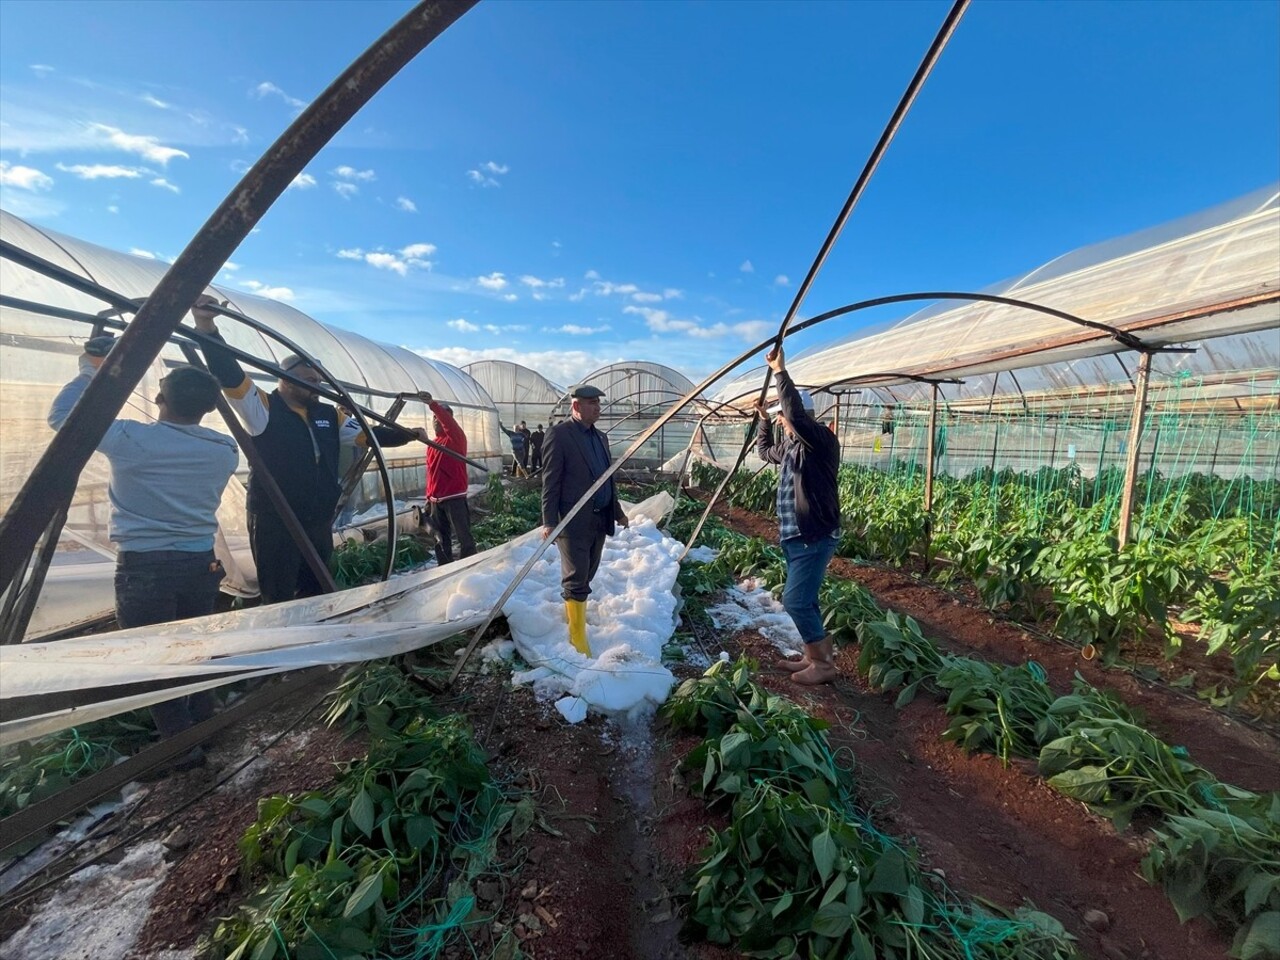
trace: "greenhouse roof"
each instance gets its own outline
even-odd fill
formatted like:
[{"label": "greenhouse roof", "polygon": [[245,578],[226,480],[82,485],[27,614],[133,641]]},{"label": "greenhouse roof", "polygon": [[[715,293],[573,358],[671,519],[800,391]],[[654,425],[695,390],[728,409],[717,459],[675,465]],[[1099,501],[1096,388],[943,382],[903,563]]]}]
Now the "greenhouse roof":
[{"label": "greenhouse roof", "polygon": [[522,365],[507,360],[484,360],[465,365],[461,369],[483,386],[495,403],[538,405],[553,405],[566,393],[565,388],[554,383],[536,371]]},{"label": "greenhouse roof", "polygon": [[[349,388],[359,392],[408,393],[427,391],[465,407],[490,409],[493,405],[483,387],[460,369],[442,361],[428,359],[400,347],[377,343],[353,332],[328,326],[283,303],[212,284],[209,289],[228,302],[231,308],[262,323],[302,346]],[[136,298],[148,296],[170,267],[161,261],[124,254],[33,225],[5,211],[0,211],[0,238],[24,250],[127,297]],[[7,296],[94,315],[103,308],[103,301],[0,257],[0,287]],[[4,332],[9,336],[78,342],[88,335],[88,326],[5,307]],[[228,321],[220,325],[228,343],[264,360],[279,361],[291,351],[242,324]],[[168,347],[163,355],[176,362],[184,362],[176,348]]]},{"label": "greenhouse roof", "polygon": [[[788,367],[797,382],[816,388],[844,385],[849,390],[861,387],[897,403],[927,394],[931,387],[912,378],[964,380],[943,390],[948,400],[987,399],[1004,394],[1070,395],[1080,391],[1128,389],[1136,365],[1135,340],[1145,347],[1185,345],[1196,352],[1155,355],[1153,376],[1188,380],[1230,396],[1233,383],[1253,395],[1260,383],[1276,394],[1280,367],[1280,190],[1273,186],[1172,223],[1075,251],[984,293],[1025,301],[1064,312],[1094,324],[1087,326],[1053,315],[1003,303],[939,301],[874,334],[863,332],[795,355]],[[719,390],[719,399],[737,397],[761,382],[762,368],[755,369]]]}]

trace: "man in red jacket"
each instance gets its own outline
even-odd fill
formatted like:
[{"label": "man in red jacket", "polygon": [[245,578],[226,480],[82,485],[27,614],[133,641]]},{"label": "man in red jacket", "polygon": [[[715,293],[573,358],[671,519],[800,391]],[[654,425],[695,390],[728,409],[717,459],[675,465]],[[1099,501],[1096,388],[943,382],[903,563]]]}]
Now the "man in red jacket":
[{"label": "man in red jacket", "polygon": [[[452,539],[455,534],[461,547],[461,558],[475,555],[476,549],[472,535],[467,497],[468,476],[466,463],[429,446],[426,452],[426,494],[430,507],[430,515],[439,535],[435,550],[438,564],[443,565],[453,560]],[[433,413],[434,442],[462,456],[467,455],[467,437],[455,419],[450,405],[433,399],[430,393],[423,392],[420,396]]]}]

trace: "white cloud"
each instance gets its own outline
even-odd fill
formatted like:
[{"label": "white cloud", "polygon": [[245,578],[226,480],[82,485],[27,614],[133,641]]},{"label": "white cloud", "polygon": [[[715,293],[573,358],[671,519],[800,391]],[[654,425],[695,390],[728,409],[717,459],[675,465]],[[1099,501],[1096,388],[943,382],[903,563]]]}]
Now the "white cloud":
[{"label": "white cloud", "polygon": [[119,214],[119,207],[114,204],[107,206],[106,210],[110,213],[115,214]]},{"label": "white cloud", "polygon": [[360,191],[356,184],[347,182],[334,181],[332,184],[334,190],[345,199],[349,199]]},{"label": "white cloud", "polygon": [[386,269],[395,272],[401,276],[406,276],[408,271],[408,265],[402,260],[393,254],[384,252],[373,252],[365,255],[365,262],[379,269]]},{"label": "white cloud", "polygon": [[155,178],[150,181],[150,184],[177,194],[181,192],[179,187],[163,178]]},{"label": "white cloud", "polygon": [[376,180],[376,173],[373,169],[363,170],[359,170],[348,165],[342,165],[331,171],[333,175],[342,179],[351,181],[370,182]]},{"label": "white cloud", "polygon": [[491,161],[489,161],[481,165],[483,169],[492,174],[500,175],[504,175],[509,172],[509,168],[506,164],[501,165]]},{"label": "white cloud", "polygon": [[437,247],[433,244],[427,243],[415,243],[407,246],[401,249],[400,254],[410,261],[420,260],[433,255],[437,251]]},{"label": "white cloud", "polygon": [[242,174],[248,171],[251,165],[247,162],[241,159],[235,159],[230,162],[229,166],[232,172]]},{"label": "white cloud", "polygon": [[290,106],[296,109],[300,110],[306,106],[305,102],[289,95],[279,87],[270,81],[261,82],[251,91],[259,100],[269,96],[277,96]]},{"label": "white cloud", "polygon": [[140,98],[142,102],[159,109],[170,109],[170,104],[157,98],[149,93],[143,93]]},{"label": "white cloud", "polygon": [[588,336],[609,331],[611,328],[609,324],[604,324],[594,327],[575,324],[565,324],[558,327],[546,327],[542,328],[542,332],[547,333],[560,333],[574,335]]},{"label": "white cloud", "polygon": [[589,291],[585,288],[580,288],[577,293],[569,295],[568,300],[572,302],[581,302]]},{"label": "white cloud", "polygon": [[747,321],[730,325],[723,322],[707,325],[699,319],[680,319],[663,310],[648,307],[626,306],[622,312],[643,317],[650,330],[660,333],[681,333],[696,339],[717,339],[732,335],[737,336],[748,342],[753,342],[763,339],[769,325],[764,321]]},{"label": "white cloud", "polygon": [[410,199],[403,196],[398,196],[395,202],[396,207],[404,212],[415,213],[417,212],[416,204]]},{"label": "white cloud", "polygon": [[755,272],[755,268],[751,261],[748,259],[741,264],[739,268],[741,272],[750,274]]},{"label": "white cloud", "polygon": [[536,370],[553,382],[567,384],[576,382],[591,372],[613,363],[620,362],[628,358],[616,353],[591,353],[579,350],[552,350],[527,352],[508,347],[489,346],[480,350],[461,347],[431,348],[407,348],[425,357],[441,360],[459,367],[482,360],[507,360]]},{"label": "white cloud", "polygon": [[39,76],[43,77],[55,71],[55,67],[45,64],[30,64],[30,69]]},{"label": "white cloud", "polygon": [[387,270],[406,277],[412,267],[429,271],[433,265],[427,258],[436,252],[436,246],[428,243],[414,243],[406,246],[395,252],[390,252],[380,249],[367,252],[360,248],[349,248],[337,250],[336,256],[341,259],[362,261],[378,269]]},{"label": "white cloud", "polygon": [[85,165],[81,164],[73,165],[65,165],[59,163],[55,166],[61,171],[70,173],[83,180],[111,179],[136,179],[150,172],[143,168],[118,165],[95,164]]},{"label": "white cloud", "polygon": [[19,165],[12,165],[7,161],[0,161],[0,185],[31,191],[49,190],[53,185],[53,179],[38,169]]},{"label": "white cloud", "polygon": [[479,171],[473,169],[466,172],[467,177],[474,183],[482,187],[499,187],[500,183],[497,180],[487,176]]},{"label": "white cloud", "polygon": [[159,259],[155,253],[139,248],[134,247],[129,250],[130,255],[147,259]]},{"label": "white cloud", "polygon": [[116,128],[102,124],[94,123],[89,126],[94,131],[105,136],[108,143],[119,150],[141,156],[146,160],[164,167],[172,159],[179,157],[189,160],[189,153],[179,149],[160,145],[158,138],[153,136],[128,134]]},{"label": "white cloud", "polygon": [[665,288],[662,295],[664,299],[683,299],[683,291],[675,288]]},{"label": "white cloud", "polygon": [[482,187],[500,187],[501,183],[496,177],[507,174],[510,170],[506,164],[499,164],[493,161],[488,161],[479,165],[477,169],[467,170],[466,175],[473,183]]},{"label": "white cloud", "polygon": [[514,324],[498,325],[489,323],[484,325],[483,329],[491,334],[496,335],[507,333],[525,332],[529,329],[527,325],[519,324]]},{"label": "white cloud", "polygon": [[240,269],[240,265],[230,261],[227,261],[223,266],[224,271],[232,273]]},{"label": "white cloud", "polygon": [[519,282],[524,285],[536,290],[547,289],[557,289],[562,288],[566,285],[564,278],[557,278],[549,280],[544,280],[532,275],[523,275],[519,278]]},{"label": "white cloud", "polygon": [[262,297],[283,301],[292,301],[297,297],[291,288],[281,286],[271,286],[255,280],[246,280],[239,285]]},{"label": "white cloud", "polygon": [[640,292],[632,293],[632,299],[637,302],[642,303],[661,302],[663,298],[661,294]]},{"label": "white cloud", "polygon": [[451,328],[459,331],[468,333],[480,331],[479,326],[461,318],[449,321],[445,324]]},{"label": "white cloud", "polygon": [[774,283],[776,286],[785,287],[790,285],[790,280],[786,275],[780,274],[775,277]]},{"label": "white cloud", "polygon": [[[594,270],[589,270],[585,276],[592,281],[594,293],[599,296],[607,296],[618,295],[629,298],[638,303],[656,303],[664,300],[683,298],[683,291],[675,288],[666,288],[660,293],[641,290],[635,283],[617,283],[605,280]],[[581,296],[575,297],[570,296],[571,300],[580,300]]]},{"label": "white cloud", "polygon": [[601,279],[600,274],[596,271],[592,269],[587,271],[584,275],[584,278],[590,280],[597,280]]},{"label": "white cloud", "polygon": [[638,287],[634,284],[630,283],[619,284],[608,281],[599,280],[594,283],[596,295],[608,296],[615,294],[630,296],[640,292]]},{"label": "white cloud", "polygon": [[503,289],[509,284],[503,273],[496,271],[487,276],[475,278],[475,282],[486,289],[496,291]]},{"label": "white cloud", "polygon": [[241,145],[248,144],[250,141],[249,133],[247,129],[241,126],[236,125],[232,125],[232,142]]},{"label": "white cloud", "polygon": [[502,299],[507,302],[514,302],[519,299],[518,295],[514,293],[509,293],[502,296]]},{"label": "white cloud", "polygon": [[299,174],[294,178],[286,189],[299,189],[303,190],[312,188],[317,185],[317,181],[315,177],[304,172]]}]

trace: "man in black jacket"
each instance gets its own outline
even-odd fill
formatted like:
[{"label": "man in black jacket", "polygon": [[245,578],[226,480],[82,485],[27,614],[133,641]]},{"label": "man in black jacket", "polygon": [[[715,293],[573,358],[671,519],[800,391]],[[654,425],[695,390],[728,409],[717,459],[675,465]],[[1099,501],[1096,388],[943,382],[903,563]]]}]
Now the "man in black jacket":
[{"label": "man in black jacket", "polygon": [[[600,399],[605,394],[598,388],[587,384],[572,388],[572,417],[548,429],[545,436],[542,499],[543,539],[547,537],[563,517],[609,467],[611,459],[607,438],[594,426],[600,415]],[[628,526],[628,520],[622,509],[611,477],[593,496],[592,500],[579,511],[556,541],[562,563],[562,593],[565,603],[570,643],[583,655],[592,655],[586,636],[586,600],[590,593],[590,582],[597,571],[606,537],[613,534],[617,525]]]},{"label": "man in black jacket", "polygon": [[757,402],[761,423],[757,446],[760,459],[780,466],[777,505],[780,544],[787,564],[787,579],[781,599],[805,644],[803,660],[782,662],[795,682],[806,685],[829,683],[837,677],[831,638],[824,631],[818,595],[827,567],[836,550],[841,530],[837,478],[841,452],[837,438],[815,418],[812,398],[807,391],[797,390],[786,370],[781,346],[768,353],[766,360],[774,373],[779,402],[774,409],[783,435],[776,443],[768,412]]},{"label": "man in black jacket", "polygon": [[[333,518],[341,491],[339,480],[339,454],[341,446],[368,443],[359,425],[329,404],[321,403],[315,393],[282,378],[270,394],[261,392],[228,351],[211,346],[205,349],[206,362],[250,435],[257,437],[256,450],[325,565],[333,553]],[[257,472],[249,478],[247,508],[251,551],[256,565],[262,603],[268,604],[321,594],[323,589],[276,510]],[[384,446],[401,446],[416,438],[426,442],[426,429],[374,427],[377,440]],[[303,358],[292,354],[280,361],[280,369],[309,384],[320,385],[322,375]],[[191,310],[197,330],[218,338],[213,298],[202,297]]]}]

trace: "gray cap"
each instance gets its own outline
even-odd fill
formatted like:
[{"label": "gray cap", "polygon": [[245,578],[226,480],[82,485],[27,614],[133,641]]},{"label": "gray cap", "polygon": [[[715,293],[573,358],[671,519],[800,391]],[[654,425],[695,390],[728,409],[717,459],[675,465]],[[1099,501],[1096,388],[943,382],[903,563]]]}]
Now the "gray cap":
[{"label": "gray cap", "polygon": [[280,370],[287,371],[299,366],[312,366],[311,362],[306,358],[299,355],[291,353],[283,358],[279,365]]},{"label": "gray cap", "polygon": [[603,398],[606,394],[599,388],[589,384],[579,384],[570,388],[569,394],[572,398],[579,399],[594,399]]}]

